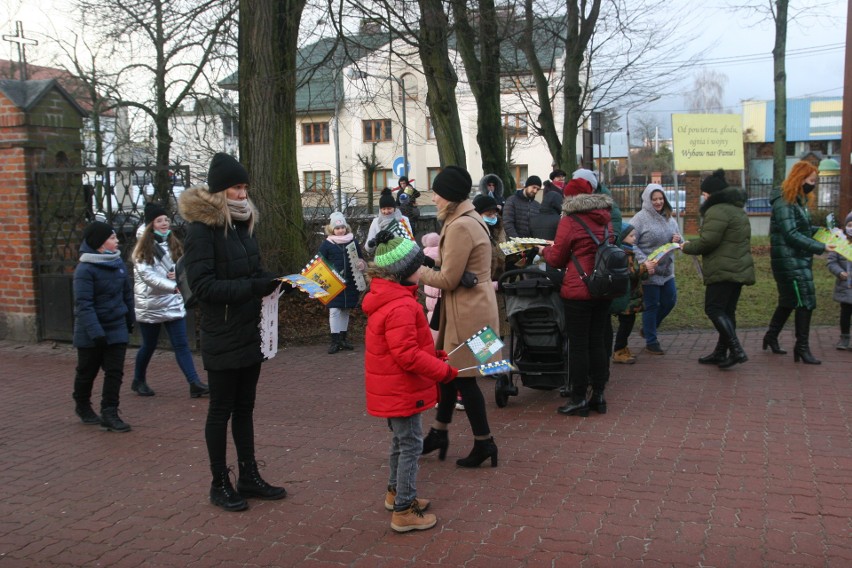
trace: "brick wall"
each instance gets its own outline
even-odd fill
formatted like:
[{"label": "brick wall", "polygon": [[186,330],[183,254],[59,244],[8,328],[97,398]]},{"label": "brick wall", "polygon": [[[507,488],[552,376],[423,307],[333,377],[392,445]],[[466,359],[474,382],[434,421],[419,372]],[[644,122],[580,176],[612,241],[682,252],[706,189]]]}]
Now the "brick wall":
[{"label": "brick wall", "polygon": [[32,188],[33,170],[39,167],[57,167],[57,155],[68,165],[79,165],[82,147],[80,136],[82,121],[79,111],[56,88],[46,94],[29,113],[24,112],[0,91],[0,204],[0,225],[3,229],[4,236],[0,250],[0,339],[34,341],[38,339],[38,290],[36,274],[35,207]]}]

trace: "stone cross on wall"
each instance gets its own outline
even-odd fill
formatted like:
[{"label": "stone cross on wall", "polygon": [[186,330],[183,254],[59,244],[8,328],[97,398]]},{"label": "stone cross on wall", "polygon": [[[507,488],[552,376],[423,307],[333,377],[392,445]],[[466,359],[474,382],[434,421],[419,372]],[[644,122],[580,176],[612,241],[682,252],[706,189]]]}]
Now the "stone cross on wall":
[{"label": "stone cross on wall", "polygon": [[12,35],[6,34],[2,35],[2,39],[11,43],[16,43],[18,51],[18,59],[20,70],[20,81],[27,81],[26,45],[38,45],[38,41],[33,39],[24,37],[23,25],[21,21],[16,21],[16,34]]}]

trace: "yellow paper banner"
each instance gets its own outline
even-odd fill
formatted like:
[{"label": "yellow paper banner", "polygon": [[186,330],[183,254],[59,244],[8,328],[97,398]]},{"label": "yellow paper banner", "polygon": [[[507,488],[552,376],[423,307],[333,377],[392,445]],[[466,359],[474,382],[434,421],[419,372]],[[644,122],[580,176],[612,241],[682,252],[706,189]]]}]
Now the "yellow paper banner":
[{"label": "yellow paper banner", "polygon": [[744,143],[742,133],[742,116],[737,114],[672,114],[672,123],[675,170],[713,170],[720,168],[731,170],[740,170],[744,168]]}]

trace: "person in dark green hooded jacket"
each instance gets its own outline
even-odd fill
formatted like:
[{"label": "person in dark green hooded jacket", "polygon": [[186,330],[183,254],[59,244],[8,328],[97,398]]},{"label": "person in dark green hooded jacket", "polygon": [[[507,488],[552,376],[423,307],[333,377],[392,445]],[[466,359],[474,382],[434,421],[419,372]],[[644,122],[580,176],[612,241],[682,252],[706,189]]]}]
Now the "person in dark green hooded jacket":
[{"label": "person in dark green hooded jacket", "polygon": [[699,209],[703,220],[698,239],[684,243],[681,250],[686,254],[702,256],[703,264],[702,272],[705,286],[705,313],[713,324],[719,335],[715,349],[711,354],[697,359],[700,364],[716,364],[722,369],[746,362],[748,358],[739,341],[736,332],[736,310],[743,285],[755,284],[755,274],[750,241],[751,234],[750,223],[743,207],[746,200],[746,194],[741,188],[729,186],[723,169],[719,169],[702,181],[700,189],[705,200]]},{"label": "person in dark green hooded jacket", "polygon": [[771,265],[778,291],[778,303],[763,340],[763,350],[770,348],[774,354],[785,354],[778,341],[778,336],[790,314],[795,310],[795,333],[794,362],[801,360],[808,365],[822,363],[812,355],[809,348],[809,331],[812,312],[816,307],[816,296],[812,268],[812,255],[834,250],[834,245],[824,244],[812,238],[816,230],[812,225],[807,205],[809,196],[815,187],[818,171],[812,164],[800,160],[793,167],[781,186],[773,190],[770,196],[772,211],[770,225]]}]

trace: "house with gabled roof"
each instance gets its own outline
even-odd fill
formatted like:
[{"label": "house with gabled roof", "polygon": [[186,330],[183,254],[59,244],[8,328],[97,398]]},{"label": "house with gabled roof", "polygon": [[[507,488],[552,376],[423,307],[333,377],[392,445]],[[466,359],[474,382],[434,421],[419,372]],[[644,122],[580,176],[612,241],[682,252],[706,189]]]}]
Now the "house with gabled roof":
[{"label": "house with gabled roof", "polygon": [[[298,55],[299,77],[296,99],[298,117],[297,134],[300,185],[307,201],[325,201],[335,207],[339,180],[344,208],[366,204],[369,173],[364,161],[376,164],[371,178],[376,200],[381,187],[396,187],[404,170],[418,189],[428,191],[435,176],[440,170],[437,146],[426,103],[427,84],[416,48],[384,32],[363,28],[361,33],[346,39],[326,38],[301,48]],[[529,175],[548,176],[552,160],[546,144],[530,127],[535,97],[535,85],[528,71],[504,73],[502,99],[503,117],[512,172],[520,188]],[[460,56],[451,46],[449,54],[459,79],[457,95],[468,168],[476,185],[483,174],[476,137],[477,111]],[[554,46],[543,46],[541,59],[554,84],[559,85],[561,51]],[[503,45],[505,68],[526,70],[526,58],[507,40]],[[220,83],[221,88],[237,90],[238,79],[236,73]],[[561,128],[562,111],[559,105],[560,97],[556,97],[557,128]],[[429,199],[421,199],[421,205],[431,206]],[[402,166],[407,153],[408,168]],[[307,199],[312,192],[318,199]]]}]

